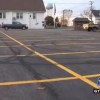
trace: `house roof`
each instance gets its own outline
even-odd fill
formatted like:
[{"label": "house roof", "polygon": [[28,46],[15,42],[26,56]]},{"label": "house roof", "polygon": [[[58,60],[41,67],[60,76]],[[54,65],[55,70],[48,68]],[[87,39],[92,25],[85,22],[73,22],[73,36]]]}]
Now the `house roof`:
[{"label": "house roof", "polygon": [[41,11],[45,12],[45,8],[44,5],[43,0],[0,0],[0,10],[19,10],[32,11]]},{"label": "house roof", "polygon": [[92,10],[93,15],[96,17],[100,17],[100,10]]},{"label": "house roof", "polygon": [[89,22],[88,18],[80,18],[78,17],[73,20],[75,22]]}]

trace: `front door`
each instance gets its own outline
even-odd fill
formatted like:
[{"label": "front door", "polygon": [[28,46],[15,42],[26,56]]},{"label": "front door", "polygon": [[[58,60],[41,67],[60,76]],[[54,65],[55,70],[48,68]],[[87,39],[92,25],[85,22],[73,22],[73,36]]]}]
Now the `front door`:
[{"label": "front door", "polygon": [[33,29],[34,27],[33,16],[32,14],[29,14],[29,29]]}]

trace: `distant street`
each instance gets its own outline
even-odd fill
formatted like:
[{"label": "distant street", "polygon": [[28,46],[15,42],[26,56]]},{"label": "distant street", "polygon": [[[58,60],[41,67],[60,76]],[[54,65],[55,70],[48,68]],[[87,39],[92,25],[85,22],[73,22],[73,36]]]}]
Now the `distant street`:
[{"label": "distant street", "polygon": [[33,30],[12,30],[10,29],[6,31],[2,29],[0,29],[0,100],[99,100],[100,98],[100,94],[96,95],[92,93],[94,88],[98,88],[97,81],[100,76],[100,32],[75,31],[66,29],[55,29]]}]

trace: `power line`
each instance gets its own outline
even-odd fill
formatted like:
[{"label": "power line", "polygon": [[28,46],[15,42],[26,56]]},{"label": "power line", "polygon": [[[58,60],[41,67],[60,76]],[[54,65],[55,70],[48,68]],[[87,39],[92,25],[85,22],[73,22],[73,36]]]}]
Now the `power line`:
[{"label": "power line", "polygon": [[87,3],[54,3],[57,4],[89,4]]},{"label": "power line", "polygon": [[[61,2],[63,3],[57,2],[50,2],[54,4],[54,3],[57,4],[89,4],[87,3],[71,3]],[[46,3],[51,3],[49,2],[43,2]]]}]

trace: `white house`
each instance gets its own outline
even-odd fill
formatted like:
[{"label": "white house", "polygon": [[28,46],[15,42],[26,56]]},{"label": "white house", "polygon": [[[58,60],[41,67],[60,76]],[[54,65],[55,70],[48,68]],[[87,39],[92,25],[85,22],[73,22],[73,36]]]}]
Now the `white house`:
[{"label": "white house", "polygon": [[45,9],[44,5],[43,0],[0,0],[0,24],[10,24],[14,21],[18,21],[24,24],[27,24],[28,28],[31,29],[41,29],[45,28],[43,26],[44,17]]},{"label": "white house", "polygon": [[96,24],[100,24],[100,10],[92,10],[92,19],[95,25]]}]

